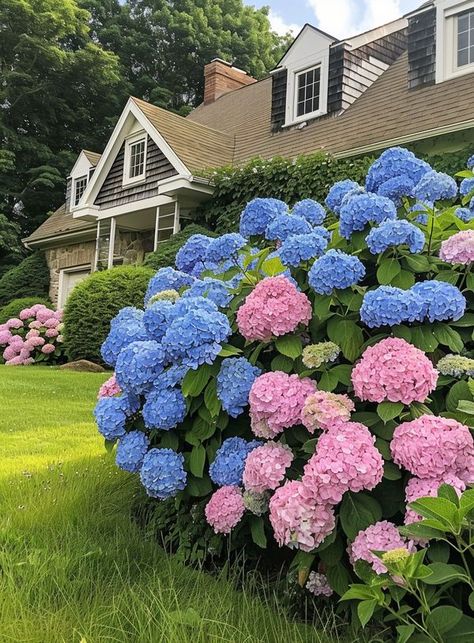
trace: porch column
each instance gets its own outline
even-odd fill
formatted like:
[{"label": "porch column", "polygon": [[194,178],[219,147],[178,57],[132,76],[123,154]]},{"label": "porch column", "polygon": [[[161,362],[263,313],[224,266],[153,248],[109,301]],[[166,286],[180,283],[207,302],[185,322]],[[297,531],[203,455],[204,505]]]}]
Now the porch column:
[{"label": "porch column", "polygon": [[108,259],[107,266],[110,270],[113,266],[114,252],[115,244],[116,224],[116,220],[113,216],[111,219],[110,235],[109,238]]},{"label": "porch column", "polygon": [[176,234],[180,229],[180,208],[178,200],[176,200],[175,203],[174,221],[173,234]]},{"label": "porch column", "polygon": [[155,222],[154,237],[154,241],[153,250],[156,251],[157,249],[158,243],[159,223],[160,210],[160,206],[157,206],[156,211]]}]

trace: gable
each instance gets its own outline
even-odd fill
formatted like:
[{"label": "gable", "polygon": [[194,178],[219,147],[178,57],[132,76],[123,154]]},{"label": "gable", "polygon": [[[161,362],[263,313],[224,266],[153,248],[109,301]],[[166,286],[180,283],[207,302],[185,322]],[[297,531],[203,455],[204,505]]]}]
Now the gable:
[{"label": "gable", "polygon": [[277,68],[283,67],[288,68],[302,68],[311,63],[317,58],[319,54],[326,52],[331,44],[337,41],[337,39],[308,24],[305,25],[279,63]]}]

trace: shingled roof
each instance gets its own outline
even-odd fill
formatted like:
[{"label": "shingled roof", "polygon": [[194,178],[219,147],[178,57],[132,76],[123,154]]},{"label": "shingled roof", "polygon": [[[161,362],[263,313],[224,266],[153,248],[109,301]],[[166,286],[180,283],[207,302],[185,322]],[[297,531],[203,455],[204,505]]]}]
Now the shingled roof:
[{"label": "shingled roof", "polygon": [[73,218],[72,213],[66,213],[65,204],[63,204],[44,221],[28,238],[23,241],[28,244],[37,242],[55,236],[59,236],[63,234],[78,233],[85,233],[90,230],[92,236],[97,228],[97,223]]}]

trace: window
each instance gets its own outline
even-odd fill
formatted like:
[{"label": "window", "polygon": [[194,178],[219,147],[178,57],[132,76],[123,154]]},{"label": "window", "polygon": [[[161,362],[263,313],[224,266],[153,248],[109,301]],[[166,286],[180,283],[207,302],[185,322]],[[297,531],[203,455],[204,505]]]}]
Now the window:
[{"label": "window", "polygon": [[474,64],[474,9],[457,15],[457,67],[463,67],[467,65]]},{"label": "window", "polygon": [[297,83],[296,106],[295,114],[297,118],[309,114],[319,111],[320,101],[321,69],[319,66],[297,74]]},{"label": "window", "polygon": [[74,179],[74,206],[77,206],[84,193],[87,186],[88,178],[87,176],[84,176]]},{"label": "window", "polygon": [[125,144],[124,171],[123,180],[123,184],[139,182],[145,178],[146,170],[146,153],[147,143],[146,138],[142,134],[127,140]]}]

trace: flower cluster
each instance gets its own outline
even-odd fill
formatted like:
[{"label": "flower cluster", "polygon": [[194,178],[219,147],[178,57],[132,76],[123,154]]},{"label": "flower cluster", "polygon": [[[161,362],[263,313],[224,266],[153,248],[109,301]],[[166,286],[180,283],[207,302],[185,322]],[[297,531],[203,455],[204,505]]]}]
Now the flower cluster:
[{"label": "flower cluster", "polygon": [[159,343],[153,340],[133,342],[123,349],[118,356],[115,369],[115,374],[117,382],[121,389],[127,392],[131,392],[137,394],[142,394],[150,388],[157,377],[163,371],[164,355],[163,349]]},{"label": "flower cluster", "polygon": [[264,374],[257,378],[251,388],[249,397],[250,405],[250,414],[252,430],[257,437],[273,438],[286,429],[301,423],[302,411],[306,397],[315,391],[315,383],[307,378],[301,379],[296,375],[289,375],[279,371],[264,373]]},{"label": "flower cluster", "polygon": [[213,238],[200,234],[196,234],[191,236],[179,250],[176,255],[175,262],[177,269],[182,272],[198,277],[205,268],[206,257],[207,249]]},{"label": "flower cluster", "polygon": [[317,230],[314,230],[308,234],[303,234],[291,235],[285,239],[278,251],[278,255],[285,266],[298,267],[301,263],[320,256],[325,252],[328,244],[328,239]]},{"label": "flower cluster", "polygon": [[359,184],[351,180],[348,179],[338,182],[333,185],[330,190],[325,201],[326,206],[336,214],[339,215],[341,206],[344,198],[348,193],[359,188],[360,188]]},{"label": "flower cluster", "polygon": [[378,551],[383,552],[388,552],[393,550],[404,549],[411,553],[415,549],[413,545],[405,540],[400,534],[395,524],[385,520],[378,522],[359,532],[354,540],[348,548],[348,552],[351,563],[353,564],[358,560],[362,560],[371,564],[374,571],[378,574],[383,574],[387,572],[387,568],[379,557],[374,552]]},{"label": "flower cluster", "polygon": [[233,297],[231,286],[228,282],[208,277],[196,280],[191,286],[191,287],[183,292],[183,297],[201,297],[208,298],[211,302],[215,303],[218,308],[224,308],[229,304]]},{"label": "flower cluster", "polygon": [[169,267],[159,269],[150,281],[145,296],[145,305],[147,305],[152,297],[163,291],[170,290],[174,290],[178,291],[183,287],[193,285],[194,277],[184,272]]},{"label": "flower cluster", "polygon": [[187,410],[184,397],[180,389],[170,385],[162,384],[159,379],[154,382],[154,386],[146,393],[145,400],[142,410],[143,419],[147,428],[152,429],[171,430],[184,420]]},{"label": "flower cluster", "polygon": [[448,239],[442,242],[439,255],[442,260],[451,264],[459,264],[466,265],[474,262],[474,230],[466,230],[457,233]]},{"label": "flower cluster", "polygon": [[222,408],[232,417],[237,417],[242,413],[249,402],[249,396],[250,390],[255,380],[261,373],[261,369],[253,365],[245,358],[228,358],[223,360],[217,379],[217,395],[222,404]]},{"label": "flower cluster", "polygon": [[306,398],[302,414],[302,422],[309,432],[313,433],[318,429],[326,430],[339,423],[349,421],[351,414],[355,409],[354,404],[347,395],[330,393],[323,391],[317,391]]},{"label": "flower cluster", "polygon": [[322,224],[326,216],[326,212],[323,206],[317,201],[310,199],[305,199],[296,203],[293,207],[292,214],[304,218],[313,226],[318,226]]},{"label": "flower cluster", "polygon": [[240,221],[240,233],[243,237],[247,238],[254,235],[261,235],[265,233],[267,227],[277,216],[287,214],[288,212],[288,207],[283,201],[272,198],[256,198],[249,202],[242,213]]},{"label": "flower cluster", "polygon": [[422,252],[425,242],[425,237],[423,232],[413,224],[405,220],[388,220],[381,223],[379,226],[372,229],[366,239],[367,246],[372,254],[378,254],[384,252],[387,248],[395,246],[407,245],[411,253],[415,254]]},{"label": "flower cluster", "polygon": [[116,455],[116,462],[120,469],[133,473],[137,473],[141,467],[149,446],[149,439],[145,433],[138,431],[130,431],[121,437],[118,443]]},{"label": "flower cluster", "polygon": [[329,250],[329,251],[320,258],[315,261],[309,272],[308,279],[310,285],[315,292],[319,294],[330,295],[334,289],[344,289],[356,284],[364,278],[365,274],[365,269],[363,264],[357,257],[349,255],[339,250]]},{"label": "flower cluster", "polygon": [[[404,148],[395,147],[387,150],[371,165],[368,172],[366,182],[366,187],[369,192],[373,192],[379,194],[387,193],[393,190],[394,181],[398,180],[406,186],[403,196],[412,196],[413,189],[419,182],[424,175],[431,169],[428,163],[417,158],[414,153]],[[402,196],[398,190],[398,197]]]},{"label": "flower cluster", "polygon": [[127,418],[137,411],[137,399],[132,395],[122,395],[118,397],[102,397],[97,403],[94,410],[94,414],[98,429],[101,434],[107,440],[112,441],[123,436],[125,433]]},{"label": "flower cluster", "polygon": [[187,476],[183,466],[184,462],[184,457],[179,453],[167,448],[165,449],[153,448],[148,451],[144,457],[140,470],[140,479],[148,495],[153,498],[166,499],[174,496],[179,491],[184,489],[186,485]]},{"label": "flower cluster", "polygon": [[468,177],[470,178],[465,178],[461,183],[459,189],[459,193],[463,196],[467,196],[474,192],[474,177]]},{"label": "flower cluster", "polygon": [[437,370],[443,375],[447,375],[458,378],[465,376],[474,377],[474,359],[459,355],[449,354],[440,359],[437,364]]},{"label": "flower cluster", "polygon": [[62,310],[54,311],[42,304],[36,304],[30,308],[26,308],[21,311],[18,318],[9,319],[6,323],[0,325],[0,347],[3,359],[8,366],[21,365],[28,365],[46,360],[50,362],[60,359],[63,353],[62,345],[63,341],[62,333]]},{"label": "flower cluster", "polygon": [[277,337],[293,331],[301,324],[307,324],[311,316],[311,305],[307,296],[302,293],[283,275],[262,280],[247,297],[244,303],[239,309],[237,315],[237,320],[239,331],[245,339],[252,341],[256,340],[269,341],[273,336]]},{"label": "flower cluster", "polygon": [[308,580],[306,584],[306,588],[309,592],[315,596],[323,596],[328,597],[332,596],[333,592],[328,582],[327,577],[323,574],[312,571],[309,575]]},{"label": "flower cluster", "polygon": [[122,391],[116,380],[115,373],[99,388],[97,399],[104,397],[113,397],[120,394]]},{"label": "flower cluster", "polygon": [[310,369],[317,369],[323,364],[333,362],[337,359],[340,354],[341,350],[339,346],[333,342],[327,341],[309,345],[303,349],[302,360],[305,366]]},{"label": "flower cluster", "polygon": [[247,456],[255,449],[260,446],[260,442],[255,440],[250,443],[239,437],[234,437],[226,439],[216,453],[215,459],[209,468],[209,474],[213,482],[219,486],[237,486],[241,484],[246,460]]},{"label": "flower cluster", "polygon": [[436,388],[438,373],[424,353],[401,338],[387,338],[366,349],[361,359],[354,368],[351,375],[355,393],[360,399],[379,403],[383,401],[400,402],[407,404],[414,402],[424,402],[430,393]]},{"label": "flower cluster", "polygon": [[245,507],[242,493],[238,487],[234,486],[223,486],[214,493],[205,508],[205,514],[207,522],[211,525],[216,533],[228,534],[240,521],[245,511]]},{"label": "flower cluster", "polygon": [[424,174],[414,189],[414,195],[418,200],[423,201],[434,202],[440,200],[450,200],[457,196],[458,190],[456,182],[453,178],[446,174],[430,170]]},{"label": "flower cluster", "polygon": [[101,355],[105,363],[110,366],[114,367],[121,350],[133,342],[138,341],[144,341],[149,339],[147,331],[144,324],[144,311],[138,309],[133,307],[126,307],[120,311],[116,317],[111,322],[111,328],[109,334],[101,347]]},{"label": "flower cluster", "polygon": [[455,210],[455,215],[461,220],[466,223],[467,223],[471,222],[474,218],[474,208],[473,208],[460,207]]},{"label": "flower cluster", "polygon": [[239,251],[247,244],[247,240],[241,235],[237,233],[230,233],[216,238],[212,239],[207,248],[206,253],[206,260],[217,264],[222,261],[237,255]]},{"label": "flower cluster", "polygon": [[370,223],[374,223],[379,224],[386,220],[393,220],[397,218],[397,211],[393,201],[388,198],[369,193],[361,193],[345,199],[340,210],[340,235],[349,240],[355,231],[362,231]]},{"label": "flower cluster", "polygon": [[467,303],[464,296],[457,287],[446,282],[438,281],[424,281],[416,283],[412,288],[412,291],[421,298],[426,306],[426,316],[430,322],[439,321],[457,321],[464,315]]},{"label": "flower cluster", "polygon": [[246,490],[256,493],[262,493],[269,490],[275,490],[285,478],[286,471],[293,461],[293,454],[290,448],[285,445],[269,441],[265,444],[256,448],[250,452],[245,461],[245,466],[243,474],[243,482]]},{"label": "flower cluster", "polygon": [[274,240],[282,242],[286,240],[289,236],[296,235],[303,235],[311,232],[312,228],[308,221],[301,216],[286,214],[282,214],[277,216],[274,220],[270,222],[265,231],[265,238],[269,240]]},{"label": "flower cluster", "polygon": [[365,293],[360,310],[360,317],[362,322],[370,328],[378,328],[382,326],[394,326],[402,324],[406,322],[423,321],[427,311],[427,307],[424,301],[416,293],[411,290],[404,290],[390,286],[382,286],[371,291]]}]

